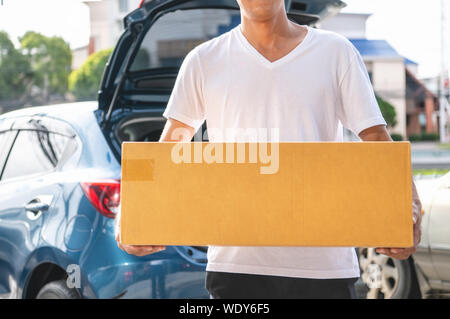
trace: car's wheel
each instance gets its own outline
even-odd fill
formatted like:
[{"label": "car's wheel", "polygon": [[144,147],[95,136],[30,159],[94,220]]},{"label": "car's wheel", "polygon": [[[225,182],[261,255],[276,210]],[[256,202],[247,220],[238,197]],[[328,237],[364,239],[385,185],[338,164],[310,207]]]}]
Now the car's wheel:
[{"label": "car's wheel", "polygon": [[75,288],[69,288],[67,285],[65,280],[61,280],[55,281],[49,283],[42,287],[38,294],[37,293],[36,299],[80,299],[80,296],[78,292]]},{"label": "car's wheel", "polygon": [[404,299],[410,296],[412,288],[413,274],[410,263],[406,260],[401,261],[382,254],[377,253],[374,248],[360,248],[358,251],[359,262],[361,271],[361,280],[364,287],[357,288],[358,297],[370,299]]}]

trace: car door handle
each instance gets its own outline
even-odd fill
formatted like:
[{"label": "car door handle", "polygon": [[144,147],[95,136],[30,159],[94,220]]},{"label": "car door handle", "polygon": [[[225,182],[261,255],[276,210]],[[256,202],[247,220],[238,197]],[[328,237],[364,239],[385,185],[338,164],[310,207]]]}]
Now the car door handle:
[{"label": "car door handle", "polygon": [[34,202],[32,203],[28,203],[25,207],[26,210],[35,213],[33,214],[37,214],[41,211],[45,211],[48,210],[49,206],[49,204],[40,202]]},{"label": "car door handle", "polygon": [[42,196],[38,196],[27,203],[24,207],[26,211],[27,217],[32,220],[37,219],[43,212],[48,210],[50,206],[53,199],[53,195],[40,195]]}]

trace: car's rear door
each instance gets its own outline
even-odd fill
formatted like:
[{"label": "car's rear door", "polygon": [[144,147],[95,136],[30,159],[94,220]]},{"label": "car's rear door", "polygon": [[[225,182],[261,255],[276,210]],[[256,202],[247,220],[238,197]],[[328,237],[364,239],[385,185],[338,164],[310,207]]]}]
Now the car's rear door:
[{"label": "car's rear door", "polygon": [[438,275],[440,280],[444,282],[444,287],[450,288],[450,174],[447,174],[446,179],[436,192],[433,199],[429,220],[428,232],[432,262],[435,270]]},{"label": "car's rear door", "polygon": [[[6,247],[8,246],[7,238],[2,238],[0,233],[0,296],[4,297],[8,297],[10,293],[11,289],[10,276],[11,271],[11,267],[8,254]],[[0,125],[0,174],[3,169],[5,162],[11,148],[13,142],[18,132],[10,129],[12,125],[12,121],[2,121]],[[1,213],[1,203],[0,201],[0,215]]]},{"label": "car's rear door", "polygon": [[57,172],[59,162],[71,137],[49,131],[40,119],[28,118],[20,124],[16,125],[12,132],[16,134],[13,145],[6,157],[0,179],[0,273],[8,278],[5,290],[14,293],[16,283],[31,252],[41,245],[41,234],[43,222],[56,199],[60,195],[62,186],[55,176]]}]

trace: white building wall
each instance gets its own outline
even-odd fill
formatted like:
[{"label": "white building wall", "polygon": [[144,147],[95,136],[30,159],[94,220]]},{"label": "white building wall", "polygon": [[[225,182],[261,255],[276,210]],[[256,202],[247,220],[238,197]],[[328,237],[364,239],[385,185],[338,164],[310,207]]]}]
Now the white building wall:
[{"label": "white building wall", "polygon": [[338,15],[328,18],[322,21],[319,26],[322,30],[323,29],[336,32],[348,38],[357,39],[366,38],[366,24],[367,20],[370,16],[370,14],[339,13]]},{"label": "white building wall", "polygon": [[82,46],[84,47],[77,48],[73,50],[72,51],[72,70],[78,69],[85,61],[88,57],[88,47],[86,46]]},{"label": "white building wall", "polygon": [[[112,48],[115,45],[123,30],[123,20],[124,16],[138,7],[140,0],[87,0],[89,1],[82,1],[89,6],[90,12],[90,20],[91,36],[94,40],[95,44],[95,51]],[[126,5],[122,2],[125,1]]]},{"label": "white building wall", "polygon": [[372,76],[373,86],[376,93],[382,98],[393,105],[395,108],[397,116],[397,125],[391,129],[391,133],[395,133],[400,134],[405,137],[406,135],[406,101],[405,97],[406,87],[406,82],[405,65],[403,59],[399,58],[400,59],[384,60],[376,60],[371,62]]},{"label": "white building wall", "polygon": [[416,64],[407,64],[406,67],[414,76],[417,76],[418,74],[418,65]]}]

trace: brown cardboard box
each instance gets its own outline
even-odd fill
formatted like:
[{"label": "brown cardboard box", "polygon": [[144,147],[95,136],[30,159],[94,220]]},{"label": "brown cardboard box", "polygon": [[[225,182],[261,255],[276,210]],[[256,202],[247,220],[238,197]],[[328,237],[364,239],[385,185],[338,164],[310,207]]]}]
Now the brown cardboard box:
[{"label": "brown cardboard box", "polygon": [[270,146],[253,144],[171,143],[124,143],[122,148],[121,219],[121,241],[128,244],[182,245],[281,246],[344,246],[367,247],[408,247],[413,245],[412,224],[412,191],[410,146],[409,142],[299,143],[279,143]]}]

